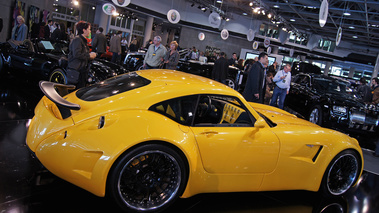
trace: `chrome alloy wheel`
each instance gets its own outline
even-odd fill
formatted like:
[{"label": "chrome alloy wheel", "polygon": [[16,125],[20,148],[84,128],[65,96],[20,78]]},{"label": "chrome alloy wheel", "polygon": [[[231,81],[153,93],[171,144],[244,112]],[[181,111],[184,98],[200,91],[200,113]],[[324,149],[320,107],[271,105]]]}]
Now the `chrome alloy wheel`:
[{"label": "chrome alloy wheel", "polygon": [[318,108],[317,107],[313,109],[312,110],[309,117],[309,121],[315,124],[319,124],[320,112]]},{"label": "chrome alloy wheel", "polygon": [[353,184],[357,180],[355,180],[358,176],[359,169],[358,160],[356,156],[349,153],[347,153],[340,156],[334,161],[329,170],[327,176],[327,188],[329,192],[333,195],[340,195],[346,192]]},{"label": "chrome alloy wheel", "polygon": [[231,88],[234,89],[235,89],[235,84],[233,80],[232,79],[228,79],[228,78],[224,81],[226,81],[226,85]]},{"label": "chrome alloy wheel", "polygon": [[119,176],[117,184],[117,188],[119,195],[127,206],[132,209],[142,211],[149,211],[162,207],[176,196],[182,180],[181,170],[179,164],[175,158],[169,153],[157,150],[149,150],[132,157],[125,165],[122,169]]}]

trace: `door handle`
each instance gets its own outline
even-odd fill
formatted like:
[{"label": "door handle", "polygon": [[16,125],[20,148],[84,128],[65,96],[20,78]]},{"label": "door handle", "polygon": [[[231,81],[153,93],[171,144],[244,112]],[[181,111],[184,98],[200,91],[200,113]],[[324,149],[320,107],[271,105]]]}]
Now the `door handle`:
[{"label": "door handle", "polygon": [[200,134],[202,134],[207,136],[208,137],[212,136],[213,135],[218,134],[218,132],[213,130],[205,130],[205,131]]}]

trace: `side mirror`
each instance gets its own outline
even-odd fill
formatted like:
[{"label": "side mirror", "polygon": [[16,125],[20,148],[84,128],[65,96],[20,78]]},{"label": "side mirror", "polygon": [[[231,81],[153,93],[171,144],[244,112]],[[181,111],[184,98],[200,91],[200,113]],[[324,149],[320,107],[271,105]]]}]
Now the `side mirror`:
[{"label": "side mirror", "polygon": [[261,117],[259,117],[256,121],[254,125],[254,127],[259,128],[263,128],[267,125],[265,120]]}]

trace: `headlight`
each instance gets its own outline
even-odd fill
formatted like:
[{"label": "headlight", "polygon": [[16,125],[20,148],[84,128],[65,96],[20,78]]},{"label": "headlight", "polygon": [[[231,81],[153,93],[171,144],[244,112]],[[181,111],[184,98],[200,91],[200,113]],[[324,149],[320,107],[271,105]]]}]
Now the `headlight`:
[{"label": "headlight", "polygon": [[333,112],[338,113],[346,114],[347,112],[347,108],[346,107],[338,106],[333,106]]}]

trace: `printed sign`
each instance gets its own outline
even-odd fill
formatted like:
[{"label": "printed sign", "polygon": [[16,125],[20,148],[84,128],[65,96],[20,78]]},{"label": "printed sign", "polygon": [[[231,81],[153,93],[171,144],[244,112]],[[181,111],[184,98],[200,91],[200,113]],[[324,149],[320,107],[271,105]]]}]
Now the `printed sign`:
[{"label": "printed sign", "polygon": [[224,41],[225,40],[229,37],[229,34],[228,30],[224,29],[221,31],[221,37]]},{"label": "printed sign", "polygon": [[116,11],[116,7],[112,4],[108,3],[105,3],[102,7],[104,13],[108,15],[113,15],[113,12]]},{"label": "printed sign", "polygon": [[171,23],[175,24],[179,22],[180,20],[180,14],[177,10],[173,9],[169,10],[167,14],[167,18],[169,21]]},{"label": "printed sign", "polygon": [[201,32],[198,34],[198,38],[201,42],[202,41],[205,39],[205,34]]},{"label": "printed sign", "polygon": [[130,0],[112,0],[112,2],[116,5],[120,7],[125,7],[130,4]]},{"label": "printed sign", "polygon": [[208,21],[211,26],[211,27],[216,28],[218,28],[220,26],[221,22],[221,18],[219,14],[215,12],[212,12],[209,16]]}]

